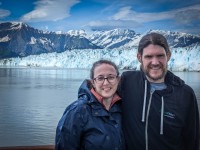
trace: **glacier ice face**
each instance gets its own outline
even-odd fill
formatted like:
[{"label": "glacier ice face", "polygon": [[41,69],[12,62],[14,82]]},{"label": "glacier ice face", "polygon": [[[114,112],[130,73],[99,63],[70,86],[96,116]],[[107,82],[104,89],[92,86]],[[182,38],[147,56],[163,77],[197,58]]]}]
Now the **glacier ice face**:
[{"label": "glacier ice face", "polygon": [[[33,55],[25,57],[19,58],[20,57],[15,58],[11,58],[5,59],[0,60],[0,66],[3,67],[49,67],[72,68],[91,68],[92,63],[100,59],[107,59],[112,61],[116,63],[119,69],[135,69],[133,70],[139,69],[140,64],[137,59],[137,48],[124,49],[119,49],[86,49],[82,50],[79,49],[67,51],[60,53],[46,53],[38,55]],[[196,46],[184,48],[171,48],[172,53],[170,61],[168,62],[168,66],[169,70],[176,71],[200,71],[200,46],[196,44]]]}]

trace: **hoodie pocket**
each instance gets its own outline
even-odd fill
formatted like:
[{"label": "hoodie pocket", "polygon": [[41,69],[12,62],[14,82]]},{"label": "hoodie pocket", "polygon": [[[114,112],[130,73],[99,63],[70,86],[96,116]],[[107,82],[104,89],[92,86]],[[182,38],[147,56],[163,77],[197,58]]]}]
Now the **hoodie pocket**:
[{"label": "hoodie pocket", "polygon": [[164,112],[163,129],[164,135],[166,138],[167,139],[171,142],[175,144],[178,141],[180,141],[182,135],[181,132],[182,134],[182,129],[183,123],[180,118],[180,117],[177,112],[177,108],[178,108],[175,103],[171,102],[169,102],[165,101],[165,108]]}]

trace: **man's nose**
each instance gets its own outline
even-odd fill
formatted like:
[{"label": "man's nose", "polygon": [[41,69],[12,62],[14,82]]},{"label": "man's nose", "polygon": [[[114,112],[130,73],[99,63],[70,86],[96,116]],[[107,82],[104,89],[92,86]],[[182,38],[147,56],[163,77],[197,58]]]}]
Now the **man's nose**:
[{"label": "man's nose", "polygon": [[155,65],[159,64],[159,59],[157,57],[153,57],[151,61],[151,63]]}]

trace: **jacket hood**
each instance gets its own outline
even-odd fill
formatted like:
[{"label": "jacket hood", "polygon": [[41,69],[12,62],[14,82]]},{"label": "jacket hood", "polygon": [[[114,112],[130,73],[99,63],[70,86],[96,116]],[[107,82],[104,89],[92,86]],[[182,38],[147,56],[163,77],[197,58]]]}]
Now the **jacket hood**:
[{"label": "jacket hood", "polygon": [[167,73],[165,79],[165,83],[168,83],[175,86],[183,86],[185,83],[182,79],[172,73],[173,72],[167,71]]},{"label": "jacket hood", "polygon": [[87,80],[84,80],[79,88],[78,93],[78,99],[83,97],[87,97],[87,99],[91,102],[95,100],[94,96],[93,95],[90,90],[91,90],[92,86],[92,82],[91,84],[90,80],[86,79]]}]

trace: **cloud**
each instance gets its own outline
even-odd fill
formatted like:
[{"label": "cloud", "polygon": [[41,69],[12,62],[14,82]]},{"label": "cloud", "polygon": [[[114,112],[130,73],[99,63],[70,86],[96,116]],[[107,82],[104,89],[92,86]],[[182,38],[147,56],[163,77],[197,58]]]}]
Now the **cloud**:
[{"label": "cloud", "polygon": [[198,22],[196,21],[200,22],[200,5],[195,5],[193,6],[192,6],[184,8],[178,10],[173,12],[174,15],[173,16],[177,23],[184,24],[190,24],[194,22]]},{"label": "cloud", "polygon": [[25,22],[31,22],[48,21],[57,21],[65,18],[70,16],[70,11],[71,7],[80,2],[80,0],[45,0],[42,0],[35,2],[36,6],[34,10],[28,13],[21,17],[21,20]]},{"label": "cloud", "polygon": [[193,5],[195,6],[186,7],[179,9],[168,11],[163,12],[147,13],[139,13],[135,11],[131,10],[131,8],[130,6],[121,8],[116,14],[111,17],[112,20],[131,20],[140,23],[145,23],[155,21],[160,21],[169,19],[174,20],[178,23],[192,23],[192,22],[200,19],[200,5]]},{"label": "cloud", "polygon": [[128,6],[120,8],[118,12],[108,18],[108,20],[96,21],[91,22],[86,26],[88,26],[93,29],[95,28],[104,29],[109,28],[107,29],[120,28],[136,28],[144,26],[142,25],[144,24],[152,22],[160,21],[171,20],[177,25],[185,26],[189,26],[193,25],[194,28],[194,22],[200,22],[200,4],[177,9],[169,11],[159,12],[153,12],[146,13],[133,11],[131,6]]},{"label": "cloud", "polygon": [[88,27],[92,29],[93,30],[108,30],[118,28],[123,28],[127,29],[128,28],[132,28],[136,27],[141,26],[141,24],[131,20],[103,20],[101,21],[93,21],[87,24],[86,27]]},{"label": "cloud", "polygon": [[10,15],[12,13],[8,10],[2,9],[0,9],[0,19],[6,17]]},{"label": "cloud", "polygon": [[152,21],[156,21],[160,20],[167,19],[171,18],[171,14],[168,12],[163,12],[157,13],[159,12],[153,13],[139,13],[130,9],[132,8],[129,5],[128,7],[124,7],[119,10],[120,11],[116,13],[116,14],[111,17],[111,19],[116,20],[130,20],[140,23],[148,22]]}]

